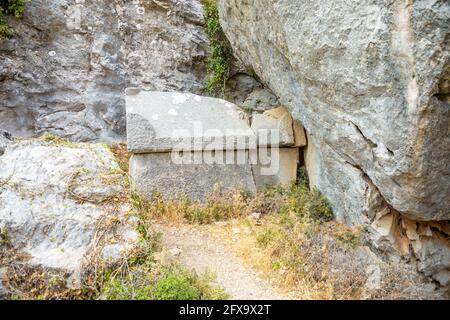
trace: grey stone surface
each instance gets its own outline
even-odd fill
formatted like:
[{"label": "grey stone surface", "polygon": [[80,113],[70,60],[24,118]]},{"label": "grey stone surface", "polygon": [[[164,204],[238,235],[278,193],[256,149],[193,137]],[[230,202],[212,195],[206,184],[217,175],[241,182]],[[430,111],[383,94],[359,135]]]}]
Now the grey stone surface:
[{"label": "grey stone surface", "polygon": [[225,94],[226,98],[244,109],[251,111],[264,111],[280,105],[277,97],[266,87],[265,87],[253,77],[244,73],[238,73],[234,75],[227,81]]},{"label": "grey stone surface", "polygon": [[277,149],[269,149],[272,162],[275,158],[273,155],[274,152],[279,152],[279,154],[276,158],[278,158],[278,170],[276,170],[274,174],[267,174],[261,169],[266,168],[267,170],[269,166],[263,165],[260,160],[259,163],[253,166],[253,174],[257,190],[262,191],[269,185],[288,184],[296,181],[297,175],[297,170],[299,158],[299,152],[300,152],[298,148],[281,148]]},{"label": "grey stone surface", "polygon": [[252,141],[256,144],[256,137],[250,127],[247,115],[235,105],[222,99],[210,98],[187,93],[171,92],[161,92],[147,91],[129,88],[126,95],[127,119],[127,130],[128,150],[133,153],[166,152],[174,149],[209,150],[248,149]]},{"label": "grey stone surface", "polygon": [[369,0],[348,2],[343,0],[306,1],[220,0],[221,23],[239,59],[256,73],[265,84],[280,98],[280,102],[289,108],[296,119],[300,120],[312,137],[316,150],[317,187],[329,198],[338,217],[347,221],[359,222],[373,216],[379,208],[380,201],[385,201],[403,215],[415,220],[445,220],[450,218],[450,199],[449,68],[449,2],[440,0],[404,1],[387,1]]},{"label": "grey stone surface", "polygon": [[239,73],[234,75],[228,79],[226,84],[225,93],[226,97],[231,101],[239,105],[244,103],[247,98],[254,90],[262,88],[262,84],[253,77],[247,74],[243,73]]},{"label": "grey stone surface", "polygon": [[307,146],[307,139],[305,130],[302,124],[297,120],[293,119],[293,125],[294,143],[293,147],[303,147]]},{"label": "grey stone surface", "polygon": [[30,257],[25,263],[33,267],[42,267],[46,270],[59,271],[71,275],[70,286],[77,286],[85,264],[91,262],[97,250],[110,239],[114,238],[117,243],[127,246],[133,243],[132,237],[125,236],[133,230],[131,225],[122,224],[119,231],[116,227],[105,230],[101,224],[111,218],[119,218],[126,213],[119,210],[109,211],[97,202],[115,196],[124,189],[124,177],[118,178],[116,173],[119,167],[110,151],[105,146],[94,144],[74,144],[67,145],[35,140],[26,140],[11,144],[0,158],[0,229],[7,234],[10,248],[0,245],[0,250],[12,250]]},{"label": "grey stone surface", "polygon": [[248,110],[263,111],[273,108],[280,105],[278,99],[269,89],[265,88],[257,88],[249,94],[241,105],[244,108]]},{"label": "grey stone surface", "polygon": [[122,93],[126,87],[137,86],[163,91],[172,90],[198,93],[203,90],[203,80],[206,72],[205,61],[209,48],[208,41],[202,25],[204,21],[200,0],[128,1],[119,0],[105,1],[77,0],[34,0],[27,3],[23,19],[8,21],[18,34],[11,39],[0,41],[0,127],[18,136],[27,136],[47,132],[68,137],[75,141],[82,141],[124,139],[125,131],[125,105]]},{"label": "grey stone surface", "polygon": [[[273,130],[278,131],[278,137],[279,141],[277,142],[279,146],[293,146],[295,142],[293,127],[293,121],[291,116],[289,112],[286,108],[282,107],[271,109],[266,111],[261,114],[253,114],[251,124],[251,128],[257,133],[261,130]],[[274,139],[271,139],[271,146],[275,142]]]},{"label": "grey stone surface", "polygon": [[[186,196],[192,200],[204,202],[212,193],[214,188],[217,187],[224,193],[233,192],[244,189],[255,193],[256,189],[252,173],[252,167],[248,158],[249,156],[248,151],[242,150],[228,152],[232,159],[236,159],[240,158],[243,164],[227,164],[225,154],[214,153],[206,151],[200,151],[188,152],[183,155],[185,162],[178,164],[172,162],[172,153],[134,154],[130,160],[130,175],[135,190],[147,199],[152,199],[153,195],[157,192],[161,193],[165,198],[173,199],[179,196]],[[208,161],[213,158],[219,160],[214,164]],[[204,161],[200,159],[207,159],[208,162]]]},{"label": "grey stone surface", "polygon": [[118,242],[116,238],[116,240],[112,241],[114,243],[106,243],[101,249],[101,258],[106,262],[113,265],[122,262],[124,258],[129,257],[130,254],[136,246],[136,245],[140,240],[140,235],[137,231],[137,222],[132,219],[128,218],[115,232],[121,236]]}]

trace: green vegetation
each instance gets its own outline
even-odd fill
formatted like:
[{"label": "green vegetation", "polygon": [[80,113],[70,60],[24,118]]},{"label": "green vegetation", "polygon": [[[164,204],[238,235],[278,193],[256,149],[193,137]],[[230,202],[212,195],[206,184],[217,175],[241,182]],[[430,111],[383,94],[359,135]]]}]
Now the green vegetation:
[{"label": "green vegetation", "polygon": [[[83,283],[80,289],[70,289],[66,287],[67,275],[63,274],[53,274],[48,270],[25,266],[21,266],[20,272],[10,272],[4,283],[18,293],[11,297],[15,299],[25,299],[46,300],[50,299],[115,300],[210,300],[228,299],[228,295],[224,292],[222,288],[214,284],[214,276],[207,273],[201,276],[191,273],[176,263],[164,264],[155,257],[161,252],[160,234],[154,231],[148,219],[139,219],[138,228],[141,238],[139,244],[127,257],[113,264],[103,261],[97,257],[93,257],[83,276]],[[140,212],[142,203],[135,197],[133,203],[138,205],[134,212],[138,218],[144,217]],[[0,240],[6,243],[8,239],[5,232],[0,232]]]},{"label": "green vegetation", "polygon": [[97,297],[101,299],[114,300],[177,300],[226,299],[227,295],[221,288],[213,284],[214,277],[209,274],[201,276],[189,272],[177,264],[163,265],[155,258],[156,252],[160,251],[160,234],[154,231],[146,213],[150,206],[138,195],[133,193],[130,198],[134,209],[133,214],[139,219],[137,229],[141,237],[140,244],[129,257],[127,261],[118,268],[113,270],[106,268],[95,277],[94,285]]},{"label": "green vegetation", "polygon": [[208,59],[208,75],[206,81],[206,86],[208,93],[214,96],[224,96],[225,84],[228,79],[233,57],[232,48],[221,27],[219,19],[219,14],[217,0],[202,0],[205,14],[206,24],[206,32],[210,41],[211,49],[210,55]]},{"label": "green vegetation", "polygon": [[[397,298],[403,296],[403,288],[407,287],[411,280],[407,272],[399,266],[375,261],[367,252],[364,246],[364,230],[360,227],[351,227],[334,220],[331,208],[326,198],[317,190],[310,191],[305,177],[300,177],[298,183],[288,187],[278,186],[267,189],[262,196],[258,196],[257,208],[266,213],[261,224],[253,227],[255,239],[265,258],[262,262],[262,269],[266,271],[271,278],[281,285],[298,291],[303,298],[322,299],[359,299],[363,297],[380,298]],[[369,277],[367,269],[369,265],[379,267],[385,277],[378,287],[368,289],[366,285]]]},{"label": "green vegetation", "polygon": [[173,266],[164,268],[156,272],[148,272],[150,271],[141,272],[134,270],[125,277],[109,277],[102,288],[101,299],[114,300],[216,300],[227,299],[227,294],[221,289],[211,285],[212,277],[208,275],[201,277],[191,273],[178,266]]},{"label": "green vegetation", "polygon": [[22,16],[25,7],[25,3],[29,0],[0,0],[0,40],[10,37],[15,33],[10,27],[6,25],[5,16],[10,15],[19,18]]}]

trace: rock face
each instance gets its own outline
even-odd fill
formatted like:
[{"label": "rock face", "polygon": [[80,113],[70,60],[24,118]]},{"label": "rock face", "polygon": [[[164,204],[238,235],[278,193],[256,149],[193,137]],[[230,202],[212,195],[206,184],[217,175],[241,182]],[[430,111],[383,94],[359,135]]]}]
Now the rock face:
[{"label": "rock face", "polygon": [[226,82],[225,96],[228,100],[249,111],[263,111],[274,108],[280,105],[280,104],[277,98],[271,91],[271,90],[264,86],[252,76],[238,71]]},{"label": "rock face", "polygon": [[129,1],[117,0],[110,1],[74,0],[34,0],[27,3],[23,19],[9,21],[18,34],[14,38],[0,42],[0,127],[18,136],[28,136],[45,132],[69,137],[74,141],[121,139],[125,133],[125,105],[122,93],[127,86],[138,86],[156,90],[172,90],[192,92],[201,92],[205,73],[204,60],[208,52],[209,43],[202,27],[204,22],[201,4],[198,0]]},{"label": "rock face", "polygon": [[0,156],[3,154],[8,144],[12,141],[12,137],[10,133],[6,131],[0,129]]},{"label": "rock face", "polygon": [[293,126],[293,121],[291,116],[288,110],[282,107],[277,108],[268,110],[261,114],[254,114],[252,118],[252,129],[257,132],[262,129],[263,130],[273,130],[271,129],[279,130],[280,134],[279,141],[280,146],[292,146],[295,142]]},{"label": "rock face", "polygon": [[[116,259],[129,250],[138,239],[138,235],[130,225],[120,223],[114,228],[102,228],[103,224],[107,225],[110,219],[124,220],[127,209],[103,202],[117,196],[124,191],[124,178],[111,152],[101,145],[79,145],[32,140],[19,142],[11,145],[0,159],[0,229],[4,239],[0,244],[0,258],[2,266],[16,263],[61,272],[68,275],[68,286],[76,286],[80,284],[80,277],[85,266],[99,256],[109,259]],[[109,241],[115,242],[116,247],[110,248]],[[14,252],[13,258],[6,258]],[[105,252],[101,254],[102,249],[105,245]]]},{"label": "rock face", "polygon": [[338,217],[350,223],[365,223],[381,210],[380,200],[410,219],[426,221],[450,219],[450,160],[449,52],[449,2],[440,0],[405,1],[306,1],[220,0],[221,22],[238,58],[261,78],[290,110],[295,118],[301,121],[310,135],[310,143],[315,146],[315,184],[330,200]]},{"label": "rock face", "polygon": [[[128,149],[133,155],[130,160],[130,176],[135,190],[147,199],[151,199],[156,191],[166,198],[175,198],[186,195],[190,200],[205,202],[217,188],[224,194],[244,189],[253,193],[258,189],[262,189],[268,184],[288,183],[296,180],[299,149],[293,146],[302,142],[295,140],[293,119],[285,108],[271,109],[260,115],[254,115],[252,125],[248,115],[235,105],[225,100],[178,92],[156,92],[131,88],[126,90],[127,131]],[[304,130],[297,125],[297,131]],[[300,131],[296,136],[302,137]]]}]

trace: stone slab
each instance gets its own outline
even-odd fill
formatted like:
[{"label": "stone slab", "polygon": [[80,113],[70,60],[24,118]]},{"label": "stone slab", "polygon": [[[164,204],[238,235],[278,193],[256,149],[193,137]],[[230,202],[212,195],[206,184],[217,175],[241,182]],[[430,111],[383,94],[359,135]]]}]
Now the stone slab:
[{"label": "stone slab", "polygon": [[[254,193],[256,189],[253,178],[252,167],[248,159],[248,151],[239,150],[237,151],[228,151],[227,155],[233,158],[231,164],[227,164],[226,155],[219,152],[203,151],[186,152],[174,161],[171,153],[134,154],[130,160],[130,175],[134,189],[146,199],[151,200],[155,192],[161,193],[164,198],[174,199],[182,195],[186,196],[192,200],[203,202],[207,200],[216,185],[220,186],[221,192],[225,193],[245,189]],[[234,164],[238,158],[242,164]],[[218,161],[211,161],[212,157]],[[179,161],[183,157],[183,162]]]},{"label": "stone slab", "polygon": [[235,105],[222,99],[210,98],[187,93],[146,91],[129,87],[126,91],[127,132],[128,147],[130,152],[135,153],[166,152],[179,149],[196,151],[207,150],[242,150],[251,148],[252,141],[256,141],[255,133],[250,128],[247,115]]}]

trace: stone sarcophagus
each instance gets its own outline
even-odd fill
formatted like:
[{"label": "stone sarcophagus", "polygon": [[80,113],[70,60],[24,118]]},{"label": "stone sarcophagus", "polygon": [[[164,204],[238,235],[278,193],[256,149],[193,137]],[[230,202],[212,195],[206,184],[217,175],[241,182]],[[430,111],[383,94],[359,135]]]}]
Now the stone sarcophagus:
[{"label": "stone sarcophagus", "polygon": [[206,201],[214,189],[218,188],[224,193],[241,190],[254,192],[268,185],[295,181],[299,156],[299,147],[307,145],[303,127],[293,121],[288,111],[281,107],[251,117],[235,105],[224,100],[186,93],[170,92],[155,92],[129,88],[126,92],[127,134],[128,149],[132,154],[130,162],[130,175],[134,189],[149,200],[156,191],[167,198],[186,196],[195,201]]}]

